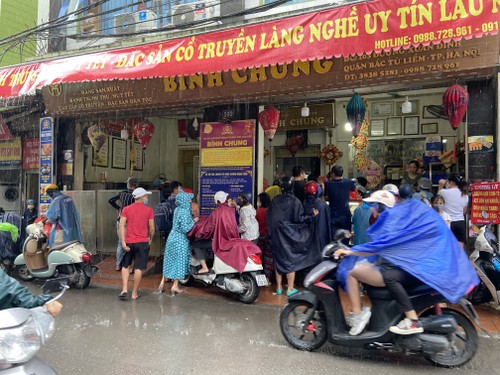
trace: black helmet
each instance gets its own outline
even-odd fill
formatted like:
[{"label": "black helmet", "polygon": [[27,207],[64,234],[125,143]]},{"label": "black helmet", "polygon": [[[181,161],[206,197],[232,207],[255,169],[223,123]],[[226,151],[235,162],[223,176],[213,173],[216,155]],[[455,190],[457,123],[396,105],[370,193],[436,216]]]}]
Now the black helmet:
[{"label": "black helmet", "polygon": [[399,187],[399,195],[401,199],[405,199],[410,198],[413,196],[414,192],[412,186],[411,186],[407,184],[404,184]]},{"label": "black helmet", "polygon": [[282,178],[281,181],[280,185],[283,193],[289,193],[293,192],[294,184],[294,180],[292,177],[286,176]]},{"label": "black helmet", "polygon": [[243,202],[244,204],[251,203],[252,199],[252,194],[250,192],[246,191],[241,191],[238,195],[238,197],[242,197],[243,198]]}]

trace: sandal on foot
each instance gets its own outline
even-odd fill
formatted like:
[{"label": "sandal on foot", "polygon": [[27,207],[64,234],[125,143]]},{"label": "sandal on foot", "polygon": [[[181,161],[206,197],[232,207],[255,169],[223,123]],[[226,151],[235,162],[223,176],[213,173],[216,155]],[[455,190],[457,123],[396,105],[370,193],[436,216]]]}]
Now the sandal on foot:
[{"label": "sandal on foot", "polygon": [[120,300],[126,300],[128,296],[128,293],[126,292],[121,292],[118,297],[119,297]]},{"label": "sandal on foot", "polygon": [[139,293],[136,298],[132,297],[132,300],[138,300],[141,296]]},{"label": "sandal on foot", "polygon": [[196,272],[195,275],[209,275],[214,273],[214,271],[210,269],[211,270],[209,270],[205,272]]},{"label": "sandal on foot", "polygon": [[276,289],[276,295],[280,295],[284,292],[283,291],[282,289]]},{"label": "sandal on foot", "polygon": [[286,292],[286,296],[288,297],[298,292],[298,290],[294,288],[292,291],[288,291]]}]

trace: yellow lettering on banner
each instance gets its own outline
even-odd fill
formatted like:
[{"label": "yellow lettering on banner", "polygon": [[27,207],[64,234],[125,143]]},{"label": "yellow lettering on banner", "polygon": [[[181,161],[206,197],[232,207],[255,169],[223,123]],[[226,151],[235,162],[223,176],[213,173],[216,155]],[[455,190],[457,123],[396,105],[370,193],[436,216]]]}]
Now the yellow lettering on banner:
[{"label": "yellow lettering on banner", "polygon": [[245,73],[242,74],[240,70],[232,70],[231,73],[232,78],[235,83],[240,84],[245,83],[247,80],[248,79]]},{"label": "yellow lettering on banner", "polygon": [[261,66],[262,67],[255,68],[255,67],[250,69],[250,82],[266,81],[267,79],[267,77],[265,67]]},{"label": "yellow lettering on banner", "polygon": [[201,148],[200,164],[206,167],[235,166],[252,166],[252,159],[253,151],[252,147],[233,147],[231,148]]},{"label": "yellow lettering on banner", "polygon": [[498,13],[498,12],[500,8],[500,0],[493,0],[492,13]]},{"label": "yellow lettering on banner", "polygon": [[[279,66],[281,65],[273,65],[270,70],[271,76],[275,79],[282,79],[286,77],[288,72],[288,69],[287,65]],[[281,72],[280,70],[281,68]]]},{"label": "yellow lettering on banner", "polygon": [[479,1],[480,5],[479,9],[476,9],[474,2],[477,0],[466,0],[468,3],[468,7],[469,13],[467,12],[466,8],[464,4],[464,0],[455,0],[455,6],[452,12],[448,13],[446,7],[448,3],[448,0],[439,0],[441,17],[440,21],[446,21],[455,20],[459,18],[467,18],[470,14],[476,16],[482,13],[483,9],[482,0]]},{"label": "yellow lettering on banner", "polygon": [[380,32],[388,32],[388,17],[392,12],[390,9],[389,11],[383,12],[383,11],[365,15],[365,29],[368,34],[375,34],[378,30],[378,24],[377,19],[380,19],[381,25]]},{"label": "yellow lettering on banner", "polygon": [[163,78],[164,88],[164,92],[172,92],[176,90],[177,88],[177,84],[174,77],[165,77]]},{"label": "yellow lettering on banner", "polygon": [[261,33],[261,39],[260,48],[261,50],[277,48],[282,48],[286,46],[297,45],[301,44],[304,37],[303,33],[304,29],[303,26],[300,25],[293,28],[284,29],[279,32],[277,31],[276,26],[273,26],[273,31],[270,36],[269,40],[267,40],[267,33]]},{"label": "yellow lettering on banner", "polygon": [[222,75],[220,72],[218,73],[210,73],[206,75],[207,79],[207,87],[211,88],[214,87],[218,87],[223,86]]},{"label": "yellow lettering on banner", "polygon": [[405,29],[410,26],[412,27],[424,25],[425,23],[432,24],[432,8],[433,4],[430,2],[425,5],[425,4],[412,5],[407,7],[399,8],[397,14],[400,18],[400,29]]},{"label": "yellow lettering on banner", "polygon": [[310,74],[310,65],[308,61],[298,61],[293,63],[293,70],[292,75],[293,77],[297,77],[301,75],[301,72],[309,76]]}]

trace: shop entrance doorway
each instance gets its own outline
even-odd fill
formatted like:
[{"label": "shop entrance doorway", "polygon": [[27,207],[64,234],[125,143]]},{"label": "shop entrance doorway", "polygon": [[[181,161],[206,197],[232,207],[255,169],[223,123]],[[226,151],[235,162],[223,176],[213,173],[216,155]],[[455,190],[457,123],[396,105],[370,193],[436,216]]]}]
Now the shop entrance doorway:
[{"label": "shop entrance doorway", "polygon": [[275,147],[276,157],[275,178],[279,178],[285,176],[291,176],[293,167],[299,165],[305,168],[306,175],[313,174],[317,176],[321,176],[321,161],[318,155],[320,154],[320,145],[310,145],[307,147],[298,151],[294,157],[292,157],[289,151],[284,147]]}]

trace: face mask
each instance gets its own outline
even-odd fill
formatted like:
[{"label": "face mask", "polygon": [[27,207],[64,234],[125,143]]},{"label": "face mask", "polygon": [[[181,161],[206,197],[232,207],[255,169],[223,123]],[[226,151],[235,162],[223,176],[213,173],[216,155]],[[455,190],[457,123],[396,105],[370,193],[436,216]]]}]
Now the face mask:
[{"label": "face mask", "polygon": [[436,204],[435,206],[441,211],[443,209],[444,205],[442,204]]},{"label": "face mask", "polygon": [[35,206],[33,205],[29,205],[26,207],[30,210],[33,210]]},{"label": "face mask", "polygon": [[147,200],[149,199],[146,199],[143,201],[144,205],[147,205],[149,201]]}]

